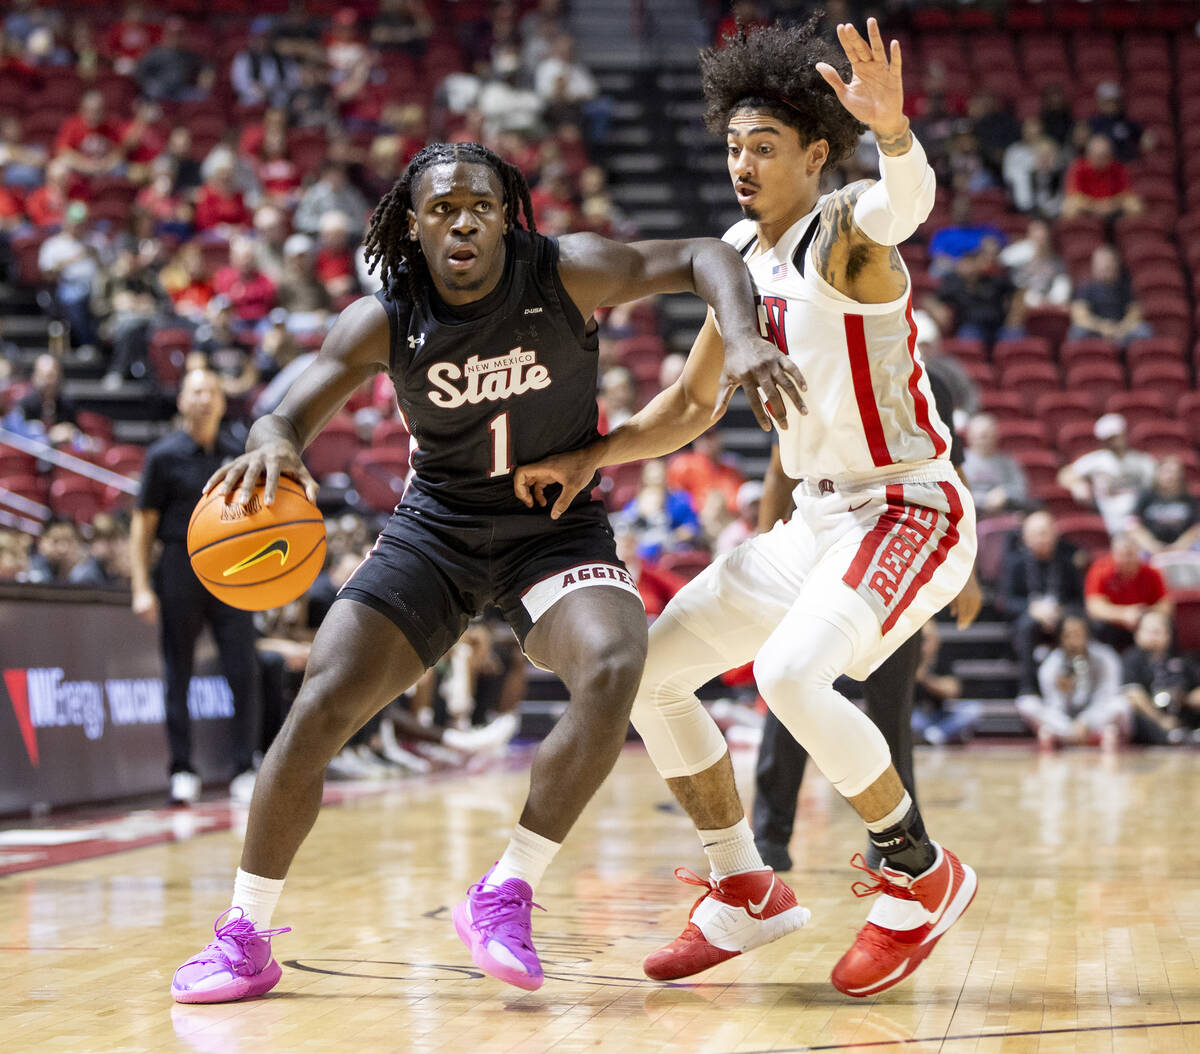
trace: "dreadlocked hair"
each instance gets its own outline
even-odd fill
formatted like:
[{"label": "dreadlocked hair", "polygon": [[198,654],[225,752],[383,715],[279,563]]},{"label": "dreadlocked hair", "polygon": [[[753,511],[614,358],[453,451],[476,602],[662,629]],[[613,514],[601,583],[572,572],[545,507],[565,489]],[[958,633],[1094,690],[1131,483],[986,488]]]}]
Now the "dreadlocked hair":
[{"label": "dreadlocked hair", "polygon": [[843,107],[832,88],[815,69],[815,63],[823,61],[834,67],[845,80],[851,69],[842,52],[819,35],[818,28],[824,16],[817,14],[801,25],[776,24],[747,30],[740,24],[736,33],[725,37],[722,47],[702,49],[699,59],[705,108],[704,121],[710,132],[724,135],[732,112],[744,106],[764,111],[797,131],[804,145],[823,138],[830,144],[826,170],[850,155],[865,127]]},{"label": "dreadlocked hair", "polygon": [[487,148],[476,142],[453,143],[435,142],[425,146],[413,157],[401,177],[381,200],[372,214],[363,245],[371,274],[378,265],[384,288],[390,290],[402,267],[406,267],[409,291],[415,300],[421,284],[428,280],[428,271],[418,241],[410,239],[407,213],[414,208],[412,189],[425,169],[438,164],[460,162],[486,165],[495,172],[501,184],[504,220],[510,229],[520,227],[536,233],[529,188],[522,171]]}]

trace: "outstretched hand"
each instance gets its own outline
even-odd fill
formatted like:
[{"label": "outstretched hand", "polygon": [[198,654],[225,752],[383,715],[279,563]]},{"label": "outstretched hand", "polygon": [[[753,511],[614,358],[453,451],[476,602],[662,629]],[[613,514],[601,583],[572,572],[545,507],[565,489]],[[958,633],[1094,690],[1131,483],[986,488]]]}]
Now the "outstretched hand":
[{"label": "outstretched hand", "polygon": [[588,448],[551,456],[533,464],[519,467],[513,473],[514,492],[519,500],[528,507],[538,506],[545,507],[547,503],[545,488],[557,483],[562,489],[551,511],[551,519],[557,520],[569,507],[572,501],[591,481],[597,469],[595,458]]},{"label": "outstretched hand", "polygon": [[851,115],[874,130],[893,131],[907,127],[903,109],[902,63],[899,41],[893,40],[890,46],[890,61],[875,17],[867,21],[868,41],[864,39],[851,23],[837,25],[838,39],[851,65],[851,81],[847,84],[835,68],[827,63],[817,63],[815,68],[833,89],[841,103]]}]

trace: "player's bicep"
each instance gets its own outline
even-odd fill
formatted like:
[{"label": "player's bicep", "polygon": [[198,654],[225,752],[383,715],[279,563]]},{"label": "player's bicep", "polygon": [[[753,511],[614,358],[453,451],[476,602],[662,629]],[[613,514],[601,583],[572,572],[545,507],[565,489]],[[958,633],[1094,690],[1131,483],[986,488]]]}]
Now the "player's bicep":
[{"label": "player's bicep", "polygon": [[302,448],[307,445],[345,404],[358,387],[388,366],[390,351],[390,330],[386,311],[374,297],[363,297],[345,309],[329,331],[316,358],[300,375],[288,390],[275,413],[290,422],[296,430]]}]

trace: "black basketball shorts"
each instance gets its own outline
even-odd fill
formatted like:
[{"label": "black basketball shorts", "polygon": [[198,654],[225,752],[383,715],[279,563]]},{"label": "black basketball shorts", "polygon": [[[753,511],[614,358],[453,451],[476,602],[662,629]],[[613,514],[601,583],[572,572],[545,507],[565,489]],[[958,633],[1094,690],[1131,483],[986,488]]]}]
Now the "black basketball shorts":
[{"label": "black basketball shorts", "polygon": [[549,508],[491,515],[470,514],[450,508],[431,495],[411,486],[367,556],[337,594],[370,606],[392,620],[404,633],[426,666],[431,667],[461,637],[471,619],[490,605],[497,606],[523,646],[528,631],[559,598],[576,589],[594,585],[614,586],[638,596],[635,582],[616,555],[614,536],[601,503],[587,502],[570,509],[558,520],[550,520]]}]

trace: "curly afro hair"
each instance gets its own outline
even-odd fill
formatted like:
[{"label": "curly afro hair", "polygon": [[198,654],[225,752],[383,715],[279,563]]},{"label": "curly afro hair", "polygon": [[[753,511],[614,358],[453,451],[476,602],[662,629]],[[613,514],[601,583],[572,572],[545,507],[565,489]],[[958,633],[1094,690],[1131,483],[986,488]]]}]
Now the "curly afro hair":
[{"label": "curly afro hair", "polygon": [[707,128],[715,134],[724,134],[731,115],[740,108],[749,107],[764,111],[797,131],[804,145],[822,138],[829,143],[829,156],[824,166],[826,170],[850,155],[865,127],[844,109],[833,90],[815,69],[816,62],[825,61],[846,78],[850,68],[841,50],[818,35],[818,27],[824,16],[816,14],[804,24],[787,26],[779,24],[747,30],[740,26],[736,34],[725,38],[721,47],[703,49],[700,54],[702,89],[706,105],[704,117]]}]

